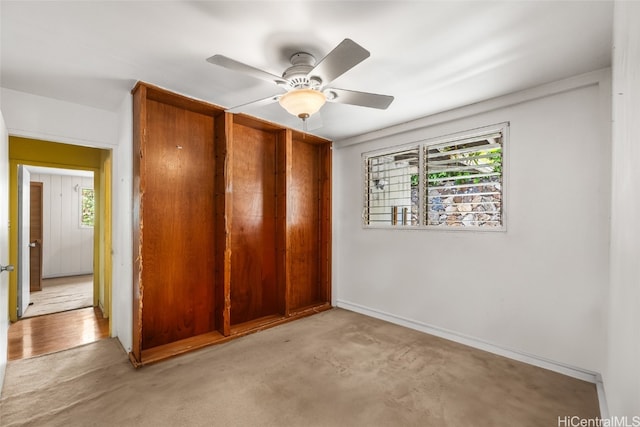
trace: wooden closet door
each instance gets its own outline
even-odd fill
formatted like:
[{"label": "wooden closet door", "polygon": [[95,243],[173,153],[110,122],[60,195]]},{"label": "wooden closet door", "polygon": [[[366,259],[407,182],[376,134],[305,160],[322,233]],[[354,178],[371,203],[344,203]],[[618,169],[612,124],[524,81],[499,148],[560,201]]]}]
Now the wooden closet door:
[{"label": "wooden closet door", "polygon": [[142,335],[142,348],[146,349],[215,330],[214,253],[214,119],[210,116],[179,108],[163,103],[149,100],[147,104],[147,128],[141,154],[141,203],[142,257],[141,292],[143,296]]}]

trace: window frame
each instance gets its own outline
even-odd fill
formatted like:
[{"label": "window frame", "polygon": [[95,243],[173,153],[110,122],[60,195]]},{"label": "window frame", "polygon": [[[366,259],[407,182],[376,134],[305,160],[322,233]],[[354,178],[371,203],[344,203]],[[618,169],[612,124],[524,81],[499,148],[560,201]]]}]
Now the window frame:
[{"label": "window frame", "polygon": [[[363,191],[361,204],[362,210],[362,219],[361,224],[364,229],[422,230],[453,232],[506,232],[508,215],[507,209],[509,174],[509,166],[508,151],[510,122],[503,122],[495,124],[461,131],[431,138],[422,139],[401,145],[368,151],[361,154],[362,160],[361,187]],[[502,170],[501,177],[501,225],[492,227],[484,226],[461,226],[427,225],[427,177],[425,153],[428,147],[449,142],[479,137],[498,132],[502,134],[501,154],[502,160],[501,166]],[[419,221],[417,225],[393,225],[367,224],[368,183],[367,182],[367,160],[372,157],[382,156],[412,149],[418,147],[419,163],[418,169],[419,179],[418,209]]]}]

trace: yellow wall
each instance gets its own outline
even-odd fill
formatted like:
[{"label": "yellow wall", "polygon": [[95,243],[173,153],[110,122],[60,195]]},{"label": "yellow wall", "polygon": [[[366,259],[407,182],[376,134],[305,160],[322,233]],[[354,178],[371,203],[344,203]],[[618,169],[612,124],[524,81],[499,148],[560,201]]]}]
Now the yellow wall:
[{"label": "yellow wall", "polygon": [[98,258],[96,261],[100,263],[98,270],[102,272],[100,276],[99,292],[94,294],[94,301],[95,305],[100,305],[105,317],[110,317],[112,267],[111,224],[111,151],[102,150],[101,157],[101,165],[98,186],[100,193],[97,199],[99,204],[97,210],[100,235],[95,241],[98,246]]},{"label": "yellow wall", "polygon": [[[97,212],[94,230],[94,305],[100,304],[105,316],[110,316],[111,276],[111,152],[107,150],[9,136],[9,163],[10,231],[9,235],[10,247],[10,263],[17,266],[18,249],[18,164],[68,169],[89,170],[94,172],[94,184],[96,192]],[[10,279],[9,293],[10,321],[17,321],[17,275],[11,274]]]}]

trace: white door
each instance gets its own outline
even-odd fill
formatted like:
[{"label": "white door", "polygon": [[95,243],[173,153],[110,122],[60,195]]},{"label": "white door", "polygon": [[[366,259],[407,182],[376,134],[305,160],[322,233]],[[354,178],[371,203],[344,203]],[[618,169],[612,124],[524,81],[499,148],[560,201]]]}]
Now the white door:
[{"label": "white door", "polygon": [[22,317],[29,305],[30,301],[30,202],[30,174],[24,165],[20,165],[18,172],[18,211],[19,215],[18,226],[18,304],[18,317]]},{"label": "white door", "polygon": [[[8,267],[9,261],[9,235],[8,231],[9,219],[9,202],[8,191],[9,187],[8,183],[9,177],[8,152],[8,133],[0,111],[0,222],[0,266],[4,267]],[[9,275],[14,273],[7,271],[0,271],[0,390],[2,390],[4,376],[7,360],[9,317],[8,299]]]}]

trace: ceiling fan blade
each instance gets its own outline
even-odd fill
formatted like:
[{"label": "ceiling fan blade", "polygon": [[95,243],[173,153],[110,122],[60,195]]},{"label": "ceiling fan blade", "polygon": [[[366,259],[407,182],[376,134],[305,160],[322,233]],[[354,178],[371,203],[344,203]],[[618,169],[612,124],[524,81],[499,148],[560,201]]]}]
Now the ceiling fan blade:
[{"label": "ceiling fan blade", "polygon": [[277,102],[282,95],[274,95],[269,97],[239,105],[225,110],[226,112],[235,113],[240,112],[248,108],[259,107],[268,105]]},{"label": "ceiling fan blade", "polygon": [[207,58],[207,62],[226,68],[230,70],[240,72],[253,77],[271,82],[281,86],[289,86],[289,83],[281,77],[267,72],[243,63],[237,61],[222,55],[215,55]]},{"label": "ceiling fan blade", "polygon": [[308,74],[308,78],[316,77],[321,79],[323,86],[328,84],[370,56],[370,52],[365,49],[361,46],[349,39],[345,39],[320,61]]},{"label": "ceiling fan blade", "polygon": [[394,99],[394,96],[383,95],[371,93],[354,91],[334,88],[330,88],[323,91],[325,93],[327,101],[339,103],[355,105],[379,109],[386,109],[391,104]]}]

